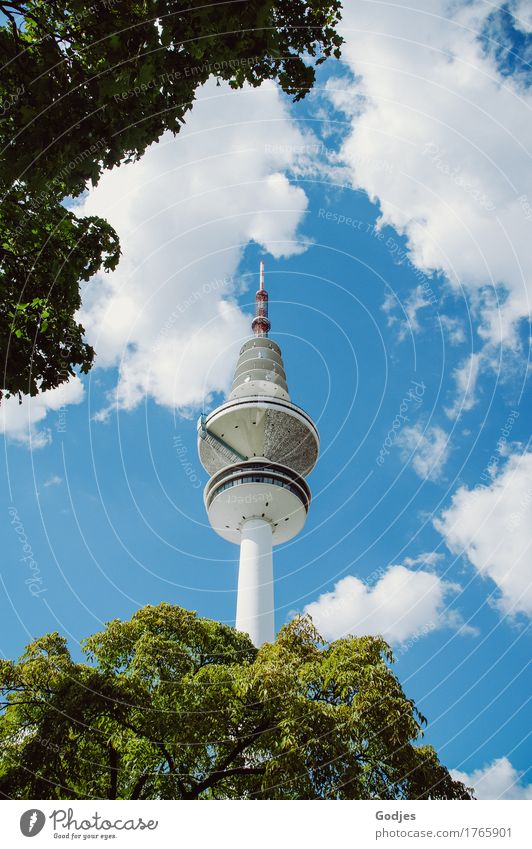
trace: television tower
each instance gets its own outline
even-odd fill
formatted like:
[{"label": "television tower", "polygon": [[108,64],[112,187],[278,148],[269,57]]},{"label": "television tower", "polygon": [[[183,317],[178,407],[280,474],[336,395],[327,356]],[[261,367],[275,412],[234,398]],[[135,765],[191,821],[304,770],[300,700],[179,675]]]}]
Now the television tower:
[{"label": "television tower", "polygon": [[310,416],[290,400],[280,346],[269,338],[268,295],[264,287],[264,265],[261,261],[259,289],[256,294],[256,310],[252,325],[253,336],[241,347],[231,391],[226,402],[198,420],[198,450],[201,463],[211,477],[204,491],[204,501],[210,524],[221,537],[240,546],[236,624],[237,629],[248,633],[256,646],[274,641],[274,586],[272,548],[295,537],[305,524],[311,498],[310,489],[305,479],[317,461],[319,449],[318,431]]}]

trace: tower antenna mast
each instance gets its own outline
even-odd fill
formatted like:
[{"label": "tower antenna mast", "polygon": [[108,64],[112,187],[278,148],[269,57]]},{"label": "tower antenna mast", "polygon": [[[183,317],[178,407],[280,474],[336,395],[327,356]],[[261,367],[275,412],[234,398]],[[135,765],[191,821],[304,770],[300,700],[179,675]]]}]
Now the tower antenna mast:
[{"label": "tower antenna mast", "polygon": [[264,287],[264,262],[260,261],[260,271],[259,288],[256,293],[255,300],[255,316],[252,322],[252,329],[255,336],[260,337],[267,337],[270,330],[271,326],[268,316],[268,294]]}]

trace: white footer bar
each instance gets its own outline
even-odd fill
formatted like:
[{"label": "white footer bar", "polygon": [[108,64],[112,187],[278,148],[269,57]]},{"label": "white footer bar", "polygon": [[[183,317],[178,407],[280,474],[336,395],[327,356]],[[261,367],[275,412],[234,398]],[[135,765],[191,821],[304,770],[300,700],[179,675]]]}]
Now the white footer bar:
[{"label": "white footer bar", "polygon": [[418,802],[328,801],[208,801],[202,802],[164,801],[87,801],[57,802],[37,801],[5,801],[1,803],[2,845],[8,847],[28,846],[28,837],[35,837],[35,848],[66,844],[158,847],[186,847],[192,849],[248,849],[267,845],[279,847],[296,846],[341,847],[345,849],[365,849],[372,846],[424,849],[428,847],[471,847],[527,849],[532,846],[532,801],[422,801]]}]

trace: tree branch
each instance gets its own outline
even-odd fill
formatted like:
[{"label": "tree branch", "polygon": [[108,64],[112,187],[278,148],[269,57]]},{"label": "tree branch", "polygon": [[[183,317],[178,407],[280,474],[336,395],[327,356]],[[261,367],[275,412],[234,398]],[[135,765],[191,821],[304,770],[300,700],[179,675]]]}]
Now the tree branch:
[{"label": "tree branch", "polygon": [[161,752],[167,763],[171,774],[173,775],[184,798],[188,792],[189,792],[181,780],[180,775],[183,775],[178,770],[172,755],[161,741],[152,740],[150,736],[138,729],[122,717],[118,719],[115,718],[115,721],[120,722],[139,737],[146,739],[150,743],[156,745]]},{"label": "tree branch", "polygon": [[209,777],[202,782],[196,785],[190,793],[183,798],[188,799],[192,799],[196,798],[205,790],[214,786],[222,780],[226,778],[238,775],[256,775],[265,774],[266,767],[235,767],[222,771],[220,770],[212,772]]},{"label": "tree branch", "polygon": [[118,768],[119,754],[112,744],[109,744],[109,765],[110,775],[109,798],[110,799],[116,800],[117,796]]},{"label": "tree branch", "polygon": [[9,20],[11,27],[13,38],[17,45],[20,46],[21,42],[20,43],[19,32],[15,19],[11,13],[7,9],[3,8],[1,10],[8,20]]},{"label": "tree branch", "polygon": [[241,739],[239,743],[216,765],[214,769],[207,778],[196,784],[184,798],[196,798],[206,789],[213,786],[222,779],[231,775],[242,774],[258,774],[264,772],[264,767],[255,768],[249,767],[236,767],[231,769],[227,769],[230,763],[240,754],[264,731],[268,728],[268,722],[263,722],[257,727],[253,733]]},{"label": "tree branch", "polygon": [[139,799],[141,792],[149,777],[149,773],[143,773],[138,779],[133,788],[130,795],[130,800],[135,800]]}]

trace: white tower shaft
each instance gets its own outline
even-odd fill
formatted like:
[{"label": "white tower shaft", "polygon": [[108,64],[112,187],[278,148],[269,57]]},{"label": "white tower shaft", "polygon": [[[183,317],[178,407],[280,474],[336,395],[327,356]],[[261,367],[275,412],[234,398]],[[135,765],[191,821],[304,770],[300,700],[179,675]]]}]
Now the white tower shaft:
[{"label": "white tower shaft", "polygon": [[273,642],[275,637],[274,618],[273,568],[272,547],[272,528],[269,522],[255,517],[246,521],[242,527],[241,538],[236,620],[236,629],[249,634],[254,645],[258,647],[266,642]]}]

